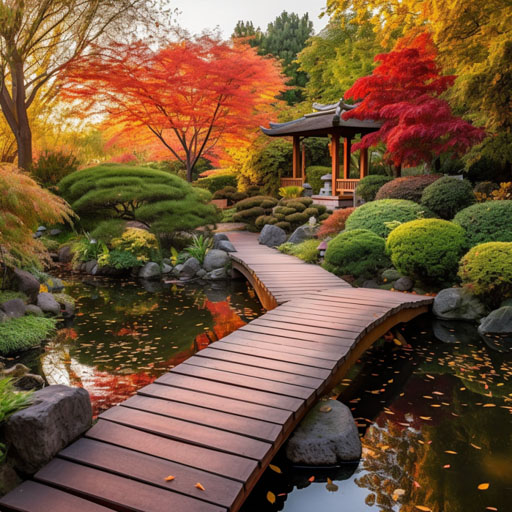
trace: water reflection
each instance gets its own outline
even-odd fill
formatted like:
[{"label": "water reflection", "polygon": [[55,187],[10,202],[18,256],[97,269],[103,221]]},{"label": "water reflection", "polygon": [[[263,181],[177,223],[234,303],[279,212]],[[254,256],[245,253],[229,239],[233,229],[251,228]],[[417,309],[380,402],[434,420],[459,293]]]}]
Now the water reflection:
[{"label": "water reflection", "polygon": [[95,414],[125,399],[169,369],[185,360],[197,351],[237,329],[263,312],[253,292],[244,281],[211,284],[206,287],[167,285],[156,283],[148,290],[135,283],[99,280],[85,283],[75,281],[67,283],[65,292],[74,297],[77,303],[77,316],[59,332],[55,340],[47,345],[40,359],[39,369],[50,384],[62,384],[84,387],[90,392]]}]

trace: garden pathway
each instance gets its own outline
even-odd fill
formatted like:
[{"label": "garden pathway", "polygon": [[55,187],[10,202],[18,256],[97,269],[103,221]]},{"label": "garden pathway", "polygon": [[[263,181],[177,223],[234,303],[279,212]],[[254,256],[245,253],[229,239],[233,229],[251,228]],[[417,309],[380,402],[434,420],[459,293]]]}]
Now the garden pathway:
[{"label": "garden pathway", "polygon": [[315,402],[339,381],[350,367],[373,342],[398,323],[405,322],[428,310],[433,298],[371,289],[357,289],[322,269],[258,244],[255,234],[237,232],[228,234],[238,251],[232,255],[234,268],[248,278],[268,312],[185,361],[121,404],[101,414],[97,423],[80,439],[65,449],[36,475],[0,500],[1,510],[32,512],[98,512],[110,510],[152,512],[198,512],[237,511],[288,436]]}]

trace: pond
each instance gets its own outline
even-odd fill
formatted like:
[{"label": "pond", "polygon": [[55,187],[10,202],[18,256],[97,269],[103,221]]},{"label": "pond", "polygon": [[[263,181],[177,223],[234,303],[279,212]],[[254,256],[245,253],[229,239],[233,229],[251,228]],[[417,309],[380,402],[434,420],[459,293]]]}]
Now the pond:
[{"label": "pond", "polygon": [[399,347],[391,341],[378,343],[360,360],[340,386],[339,400],[351,407],[362,437],[363,457],[359,464],[329,470],[292,468],[287,464],[283,453],[279,454],[241,511],[330,512],[415,512],[420,511],[445,512],[510,511],[512,502],[512,366],[509,354],[497,352],[474,337],[464,336],[465,342],[443,343],[433,336],[431,317],[425,316],[408,324],[402,332],[406,342]]},{"label": "pond", "polygon": [[145,288],[136,282],[100,279],[80,281],[73,277],[66,281],[65,292],[76,300],[76,317],[60,329],[55,339],[45,346],[44,353],[34,352],[25,355],[21,361],[45,377],[49,384],[61,384],[84,387],[90,394],[95,415],[124,400],[174,366],[182,362],[200,349],[232,332],[264,312],[252,288],[244,280],[209,284],[205,286],[190,284],[184,285],[147,282]]}]

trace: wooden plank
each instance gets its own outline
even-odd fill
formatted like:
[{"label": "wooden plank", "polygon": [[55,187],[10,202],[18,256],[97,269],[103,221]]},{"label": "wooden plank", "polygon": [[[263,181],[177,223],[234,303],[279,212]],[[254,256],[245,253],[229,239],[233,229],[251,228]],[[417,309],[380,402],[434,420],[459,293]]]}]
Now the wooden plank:
[{"label": "wooden plank", "polygon": [[251,390],[227,384],[213,382],[198,378],[176,373],[167,373],[160,377],[155,382],[160,384],[183,388],[239,400],[247,402],[270,406],[295,412],[302,408],[306,404],[304,400],[296,398],[277,395],[267,392]]},{"label": "wooden plank", "polygon": [[242,457],[166,438],[122,425],[100,419],[85,435],[89,438],[94,439],[151,455],[200,469],[241,482],[248,482],[253,479],[258,467],[257,461]]},{"label": "wooden plank", "polygon": [[293,323],[299,324],[302,322],[306,325],[313,326],[317,325],[327,327],[331,329],[344,329],[359,333],[371,324],[374,319],[358,317],[354,317],[350,314],[341,312],[337,315],[328,316],[324,315],[318,315],[314,312],[305,310],[297,311],[290,309],[283,310],[279,307],[267,314],[269,318],[277,320],[280,319]]},{"label": "wooden plank", "polygon": [[[82,438],[67,448],[60,452],[59,457],[84,465],[121,476],[131,478],[137,481],[213,504],[227,509],[242,504],[244,487],[242,483],[215,475],[207,472],[160,458],[90,439]],[[203,485],[205,491],[200,490],[194,485],[199,482]],[[174,480],[170,481],[164,479],[169,476],[175,476]]]},{"label": "wooden plank", "polygon": [[220,411],[228,411],[232,414],[240,416],[262,420],[280,425],[286,426],[291,420],[292,416],[290,411],[288,411],[267,406],[213,395],[207,395],[203,393],[191,390],[164,385],[155,382],[139,390],[138,394],[142,396],[148,396],[178,402],[193,404],[208,409]]},{"label": "wooden plank", "polygon": [[70,512],[74,511],[87,512],[111,512],[113,509],[102,506],[46,485],[31,481],[25,481],[7,495],[0,499],[0,510],[6,511],[27,512]]},{"label": "wooden plank", "polygon": [[284,317],[278,316],[273,317],[268,314],[251,322],[251,325],[258,325],[279,328],[313,334],[321,334],[329,337],[347,339],[353,342],[356,336],[350,333],[355,333],[359,334],[362,330],[353,328],[348,331],[343,324],[339,324],[339,327],[328,327],[322,322],[315,322],[319,325],[310,325],[300,319],[288,318],[286,314]]},{"label": "wooden plank", "polygon": [[218,512],[225,511],[225,508],[214,505],[173,492],[92,468],[56,458],[35,475],[35,479],[87,498],[100,504],[113,507],[120,511],[153,512],[168,512],[171,502],[173,512]]},{"label": "wooden plank", "polygon": [[136,409],[203,425],[212,427],[230,432],[247,436],[269,442],[274,442],[279,436],[282,430],[281,426],[272,423],[234,415],[227,412],[216,411],[188,404],[139,395],[136,395],[121,403],[120,406]]},{"label": "wooden plank", "polygon": [[247,437],[200,425],[159,415],[118,406],[116,406],[99,415],[102,419],[129,426],[151,433],[193,444],[261,461],[267,457],[271,449],[271,444]]}]

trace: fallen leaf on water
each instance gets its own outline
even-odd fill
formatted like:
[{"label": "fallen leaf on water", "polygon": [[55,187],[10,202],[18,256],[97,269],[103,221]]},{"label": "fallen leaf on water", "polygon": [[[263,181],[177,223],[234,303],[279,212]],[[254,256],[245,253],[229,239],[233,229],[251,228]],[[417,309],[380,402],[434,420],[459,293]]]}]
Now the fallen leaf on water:
[{"label": "fallen leaf on water", "polygon": [[266,496],[267,500],[272,504],[274,504],[276,500],[276,498],[275,494],[270,491],[269,491]]},{"label": "fallen leaf on water", "polygon": [[476,445],[472,443],[471,442],[471,446],[476,449],[479,450],[483,449],[481,447]]},{"label": "fallen leaf on water", "polygon": [[308,480],[310,482],[314,482],[315,480],[315,476],[311,476]]},{"label": "fallen leaf on water", "polygon": [[450,454],[457,454],[457,452],[449,450],[446,450],[445,453]]},{"label": "fallen leaf on water", "polygon": [[491,403],[487,403],[482,406],[484,407],[494,407],[497,405],[492,403]]},{"label": "fallen leaf on water", "polygon": [[206,491],[205,490],[204,486],[200,483],[199,482],[195,484],[195,487],[200,490],[202,491]]},{"label": "fallen leaf on water", "polygon": [[451,465],[449,464],[447,464],[442,467],[445,469],[447,469],[451,467]]},{"label": "fallen leaf on water", "polygon": [[498,511],[498,509],[497,508],[488,506],[485,510],[494,511]]},{"label": "fallen leaf on water", "polygon": [[425,506],[417,505],[416,504],[415,508],[421,511],[427,512],[431,512],[433,511],[429,508]]},{"label": "fallen leaf on water", "polygon": [[478,490],[487,490],[489,488],[490,484],[488,483],[482,483],[478,485]]},{"label": "fallen leaf on water", "polygon": [[271,470],[277,473],[281,474],[282,472],[280,468],[274,465],[270,464],[269,466]]},{"label": "fallen leaf on water", "polygon": [[332,407],[328,406],[323,406],[321,407],[320,407],[319,411],[322,412],[327,413],[331,411],[332,409]]},{"label": "fallen leaf on water", "polygon": [[425,420],[427,421],[432,419],[431,417],[425,416],[420,416],[420,419]]},{"label": "fallen leaf on water", "polygon": [[168,476],[164,478],[166,479],[163,480],[167,481],[171,481],[175,479],[175,477],[171,475]]}]

